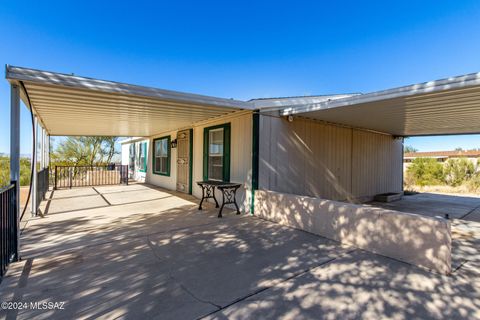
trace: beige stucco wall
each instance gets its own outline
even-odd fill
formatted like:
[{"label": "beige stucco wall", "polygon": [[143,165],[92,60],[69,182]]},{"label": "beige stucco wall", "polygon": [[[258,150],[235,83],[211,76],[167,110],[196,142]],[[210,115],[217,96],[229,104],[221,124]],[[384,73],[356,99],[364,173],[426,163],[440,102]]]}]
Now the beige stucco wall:
[{"label": "beige stucco wall", "polygon": [[360,205],[262,190],[257,190],[255,194],[255,215],[268,220],[303,230],[344,243],[351,244],[360,248],[445,274],[451,273],[451,231],[450,222],[442,218],[435,218],[372,207],[364,205]]},{"label": "beige stucco wall", "polygon": [[317,197],[334,200],[367,201],[377,194],[402,191],[402,140],[388,135],[344,127],[299,117],[295,117],[293,122],[289,122],[283,117],[268,115],[262,115],[260,119],[259,188],[275,191]]}]

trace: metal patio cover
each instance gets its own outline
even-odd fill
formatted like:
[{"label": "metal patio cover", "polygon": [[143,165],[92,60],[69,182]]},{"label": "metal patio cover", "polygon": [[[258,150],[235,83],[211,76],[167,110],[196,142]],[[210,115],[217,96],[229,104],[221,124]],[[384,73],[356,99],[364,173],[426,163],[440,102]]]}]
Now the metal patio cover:
[{"label": "metal patio cover", "polygon": [[6,66],[6,79],[12,83],[23,83],[26,92],[21,93],[22,100],[28,107],[28,97],[33,109],[40,122],[50,135],[136,136],[150,136],[155,134],[190,126],[194,123],[210,119],[237,111],[251,108],[251,104],[247,102],[172,91],[82,77],[72,75],[11,66]]},{"label": "metal patio cover", "polygon": [[[34,111],[43,127],[52,135],[148,136],[173,130],[190,127],[195,123],[243,110],[262,109],[266,112],[283,116],[294,115],[401,136],[480,133],[480,73],[477,73],[365,94],[339,96],[317,103],[311,103],[312,99],[291,99],[278,98],[278,108],[272,107],[276,102],[268,101],[268,105],[262,106],[262,101],[241,101],[159,89],[19,67],[6,66],[6,79],[12,83],[23,83]],[[28,105],[27,95],[22,91],[21,99]],[[289,99],[292,106],[284,106]]]},{"label": "metal patio cover", "polygon": [[305,104],[281,109],[281,115],[297,115],[329,122],[342,124],[354,127],[364,128],[399,136],[411,136],[480,133],[480,72],[466,75],[392,89],[327,101],[315,104]]}]

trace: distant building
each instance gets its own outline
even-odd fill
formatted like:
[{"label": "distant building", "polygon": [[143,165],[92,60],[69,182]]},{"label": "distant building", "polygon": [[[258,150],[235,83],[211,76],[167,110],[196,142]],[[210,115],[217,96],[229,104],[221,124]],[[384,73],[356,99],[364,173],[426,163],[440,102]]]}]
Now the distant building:
[{"label": "distant building", "polygon": [[404,154],[404,169],[408,168],[408,167],[413,160],[417,158],[433,158],[440,162],[444,162],[450,159],[454,159],[465,158],[472,162],[476,166],[480,157],[480,150],[461,150],[459,151],[443,151],[421,152],[409,152]]}]

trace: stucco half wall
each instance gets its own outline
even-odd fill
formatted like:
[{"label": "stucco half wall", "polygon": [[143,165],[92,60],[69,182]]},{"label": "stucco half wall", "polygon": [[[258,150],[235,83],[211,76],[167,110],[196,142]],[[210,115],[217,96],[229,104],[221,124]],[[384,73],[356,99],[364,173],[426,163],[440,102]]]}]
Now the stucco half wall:
[{"label": "stucco half wall", "polygon": [[344,243],[350,244],[363,249],[435,271],[444,274],[449,274],[451,270],[451,229],[450,222],[442,218],[435,218],[372,207],[335,201],[263,190],[256,190],[255,195],[255,214],[262,218],[319,235],[331,239]]}]

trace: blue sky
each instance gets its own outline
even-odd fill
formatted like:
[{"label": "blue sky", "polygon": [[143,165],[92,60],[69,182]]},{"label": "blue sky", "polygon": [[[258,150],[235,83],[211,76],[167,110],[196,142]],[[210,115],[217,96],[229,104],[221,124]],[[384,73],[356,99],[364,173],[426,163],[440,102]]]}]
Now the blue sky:
[{"label": "blue sky", "polygon": [[[3,1],[0,5],[0,63],[24,66],[169,89],[240,99],[262,97],[372,91],[480,71],[480,1],[397,1],[393,3],[373,1],[307,1],[282,2],[278,1],[182,1],[154,2],[48,1]],[[480,137],[456,137],[412,138],[406,142],[421,150],[468,148],[480,148]],[[5,80],[0,80],[0,152],[9,152],[9,86]],[[31,148],[29,115],[24,107],[22,113],[22,153],[29,153]]]}]

